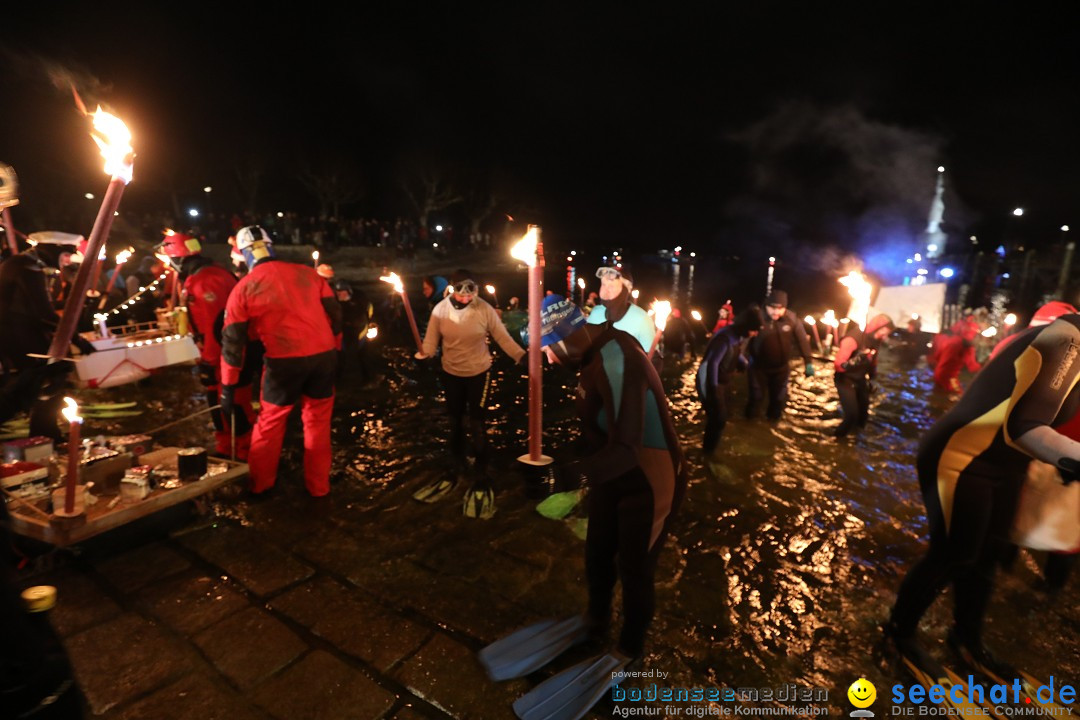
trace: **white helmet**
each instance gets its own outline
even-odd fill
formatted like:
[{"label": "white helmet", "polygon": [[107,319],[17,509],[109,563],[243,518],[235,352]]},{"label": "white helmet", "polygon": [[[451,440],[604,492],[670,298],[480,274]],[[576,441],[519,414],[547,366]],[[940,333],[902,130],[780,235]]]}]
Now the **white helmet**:
[{"label": "white helmet", "polygon": [[252,225],[240,229],[236,235],[236,247],[239,252],[249,248],[256,242],[263,242],[269,244],[274,242],[262,227],[257,225]]}]

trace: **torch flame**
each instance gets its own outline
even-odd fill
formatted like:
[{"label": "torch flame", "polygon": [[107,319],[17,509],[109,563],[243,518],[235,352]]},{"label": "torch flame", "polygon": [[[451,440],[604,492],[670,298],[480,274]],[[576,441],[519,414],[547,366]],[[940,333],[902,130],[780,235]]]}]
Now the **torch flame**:
[{"label": "torch flame", "polygon": [[995,337],[998,331],[998,328],[994,326],[990,326],[981,332],[982,337],[990,338]]},{"label": "torch flame", "polygon": [[488,284],[484,286],[488,294],[495,295],[496,291],[496,289],[494,285]]},{"label": "torch flame", "polygon": [[1008,313],[1004,319],[1004,325],[1009,326],[1015,325],[1017,321],[1017,316],[1013,313]]},{"label": "torch flame", "polygon": [[378,335],[378,328],[373,325],[368,328],[366,335],[367,339],[371,340],[375,339]]},{"label": "torch flame", "polygon": [[404,292],[403,283],[395,272],[391,272],[388,276],[381,276],[380,280],[393,286],[396,293],[403,294]]},{"label": "torch flame", "polygon": [[807,315],[804,319],[804,323],[805,322],[811,326],[816,325],[816,320],[811,315]]},{"label": "torch flame", "polygon": [[131,145],[131,133],[123,122],[117,117],[105,111],[99,106],[93,117],[93,128],[91,135],[105,160],[104,171],[115,179],[120,179],[126,184],[132,180],[134,151]]},{"label": "torch flame", "polygon": [[536,252],[538,241],[538,235],[536,227],[532,226],[528,230],[519,242],[513,246],[510,253],[512,257],[520,261],[530,267],[534,267],[537,263],[537,256]]},{"label": "torch flame", "polygon": [[75,400],[69,396],[64,398],[65,407],[61,412],[65,419],[70,423],[83,423],[83,418],[78,415],[78,406]]},{"label": "torch flame", "polygon": [[133,250],[130,249],[119,252],[115,257],[116,265],[122,265],[131,257]]},{"label": "torch flame", "polygon": [[668,318],[672,310],[670,301],[665,300],[663,301],[654,300],[651,309],[653,314],[656,327],[661,331],[665,329]]},{"label": "torch flame", "polygon": [[700,311],[696,310],[692,310],[691,315],[694,320],[700,322],[702,321],[702,315]]},{"label": "torch flame", "polygon": [[577,284],[579,288],[580,289],[584,290],[586,287],[586,283],[584,279],[584,278],[579,277],[577,280]]},{"label": "torch flame", "polygon": [[318,261],[320,254],[319,250],[314,250],[311,255],[314,261]]},{"label": "torch flame", "polygon": [[839,324],[834,311],[830,309],[823,316],[821,322],[824,324],[834,328],[837,328]]},{"label": "torch flame", "polygon": [[838,281],[847,287],[852,299],[852,303],[848,315],[861,329],[865,328],[870,308],[870,299],[873,287],[860,272],[853,270],[846,276]]}]

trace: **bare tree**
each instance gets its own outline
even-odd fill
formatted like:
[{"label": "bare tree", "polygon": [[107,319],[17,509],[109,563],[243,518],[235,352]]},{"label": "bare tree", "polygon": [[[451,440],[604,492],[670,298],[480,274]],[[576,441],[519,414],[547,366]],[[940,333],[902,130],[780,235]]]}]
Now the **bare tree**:
[{"label": "bare tree", "polygon": [[420,227],[426,229],[431,214],[453,206],[462,201],[463,197],[458,188],[456,183],[445,169],[433,163],[421,163],[413,165],[411,169],[405,171],[401,181],[402,189],[416,213]]},{"label": "bare tree", "polygon": [[364,197],[364,182],[355,167],[340,160],[322,162],[317,169],[304,162],[299,179],[314,196],[319,203],[321,216],[326,217],[340,218],[341,206],[359,201]]}]

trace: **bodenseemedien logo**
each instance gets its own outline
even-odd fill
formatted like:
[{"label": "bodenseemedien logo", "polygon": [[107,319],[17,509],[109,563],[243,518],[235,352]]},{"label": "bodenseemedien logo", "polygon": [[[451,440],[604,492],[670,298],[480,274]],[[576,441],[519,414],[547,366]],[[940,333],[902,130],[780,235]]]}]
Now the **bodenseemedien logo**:
[{"label": "bodenseemedien logo", "polygon": [[876,699],[876,689],[874,685],[865,678],[859,678],[848,687],[847,695],[849,702],[857,709],[850,713],[850,717],[857,718],[870,718],[876,716],[873,712],[867,709],[873,704]]}]

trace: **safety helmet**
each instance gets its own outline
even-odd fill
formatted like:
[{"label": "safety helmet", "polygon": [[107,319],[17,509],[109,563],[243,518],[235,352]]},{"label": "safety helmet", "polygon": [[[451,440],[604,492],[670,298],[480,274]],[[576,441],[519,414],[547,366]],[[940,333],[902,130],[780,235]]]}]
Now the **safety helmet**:
[{"label": "safety helmet", "polygon": [[1051,301],[1038,309],[1033,316],[1029,324],[1031,326],[1040,326],[1050,324],[1063,315],[1077,313],[1077,309],[1073,306],[1067,303],[1060,301]]},{"label": "safety helmet", "polygon": [[183,258],[201,253],[201,243],[197,238],[170,230],[165,230],[163,240],[159,246],[163,254],[170,258]]},{"label": "safety helmet", "polygon": [[238,250],[242,252],[250,247],[257,242],[263,242],[271,245],[273,242],[267,232],[260,226],[256,225],[242,227],[236,234],[236,246]]},{"label": "safety helmet", "polygon": [[315,268],[318,275],[319,275],[325,279],[330,280],[334,278],[334,270],[332,266],[325,263],[321,263]]}]

